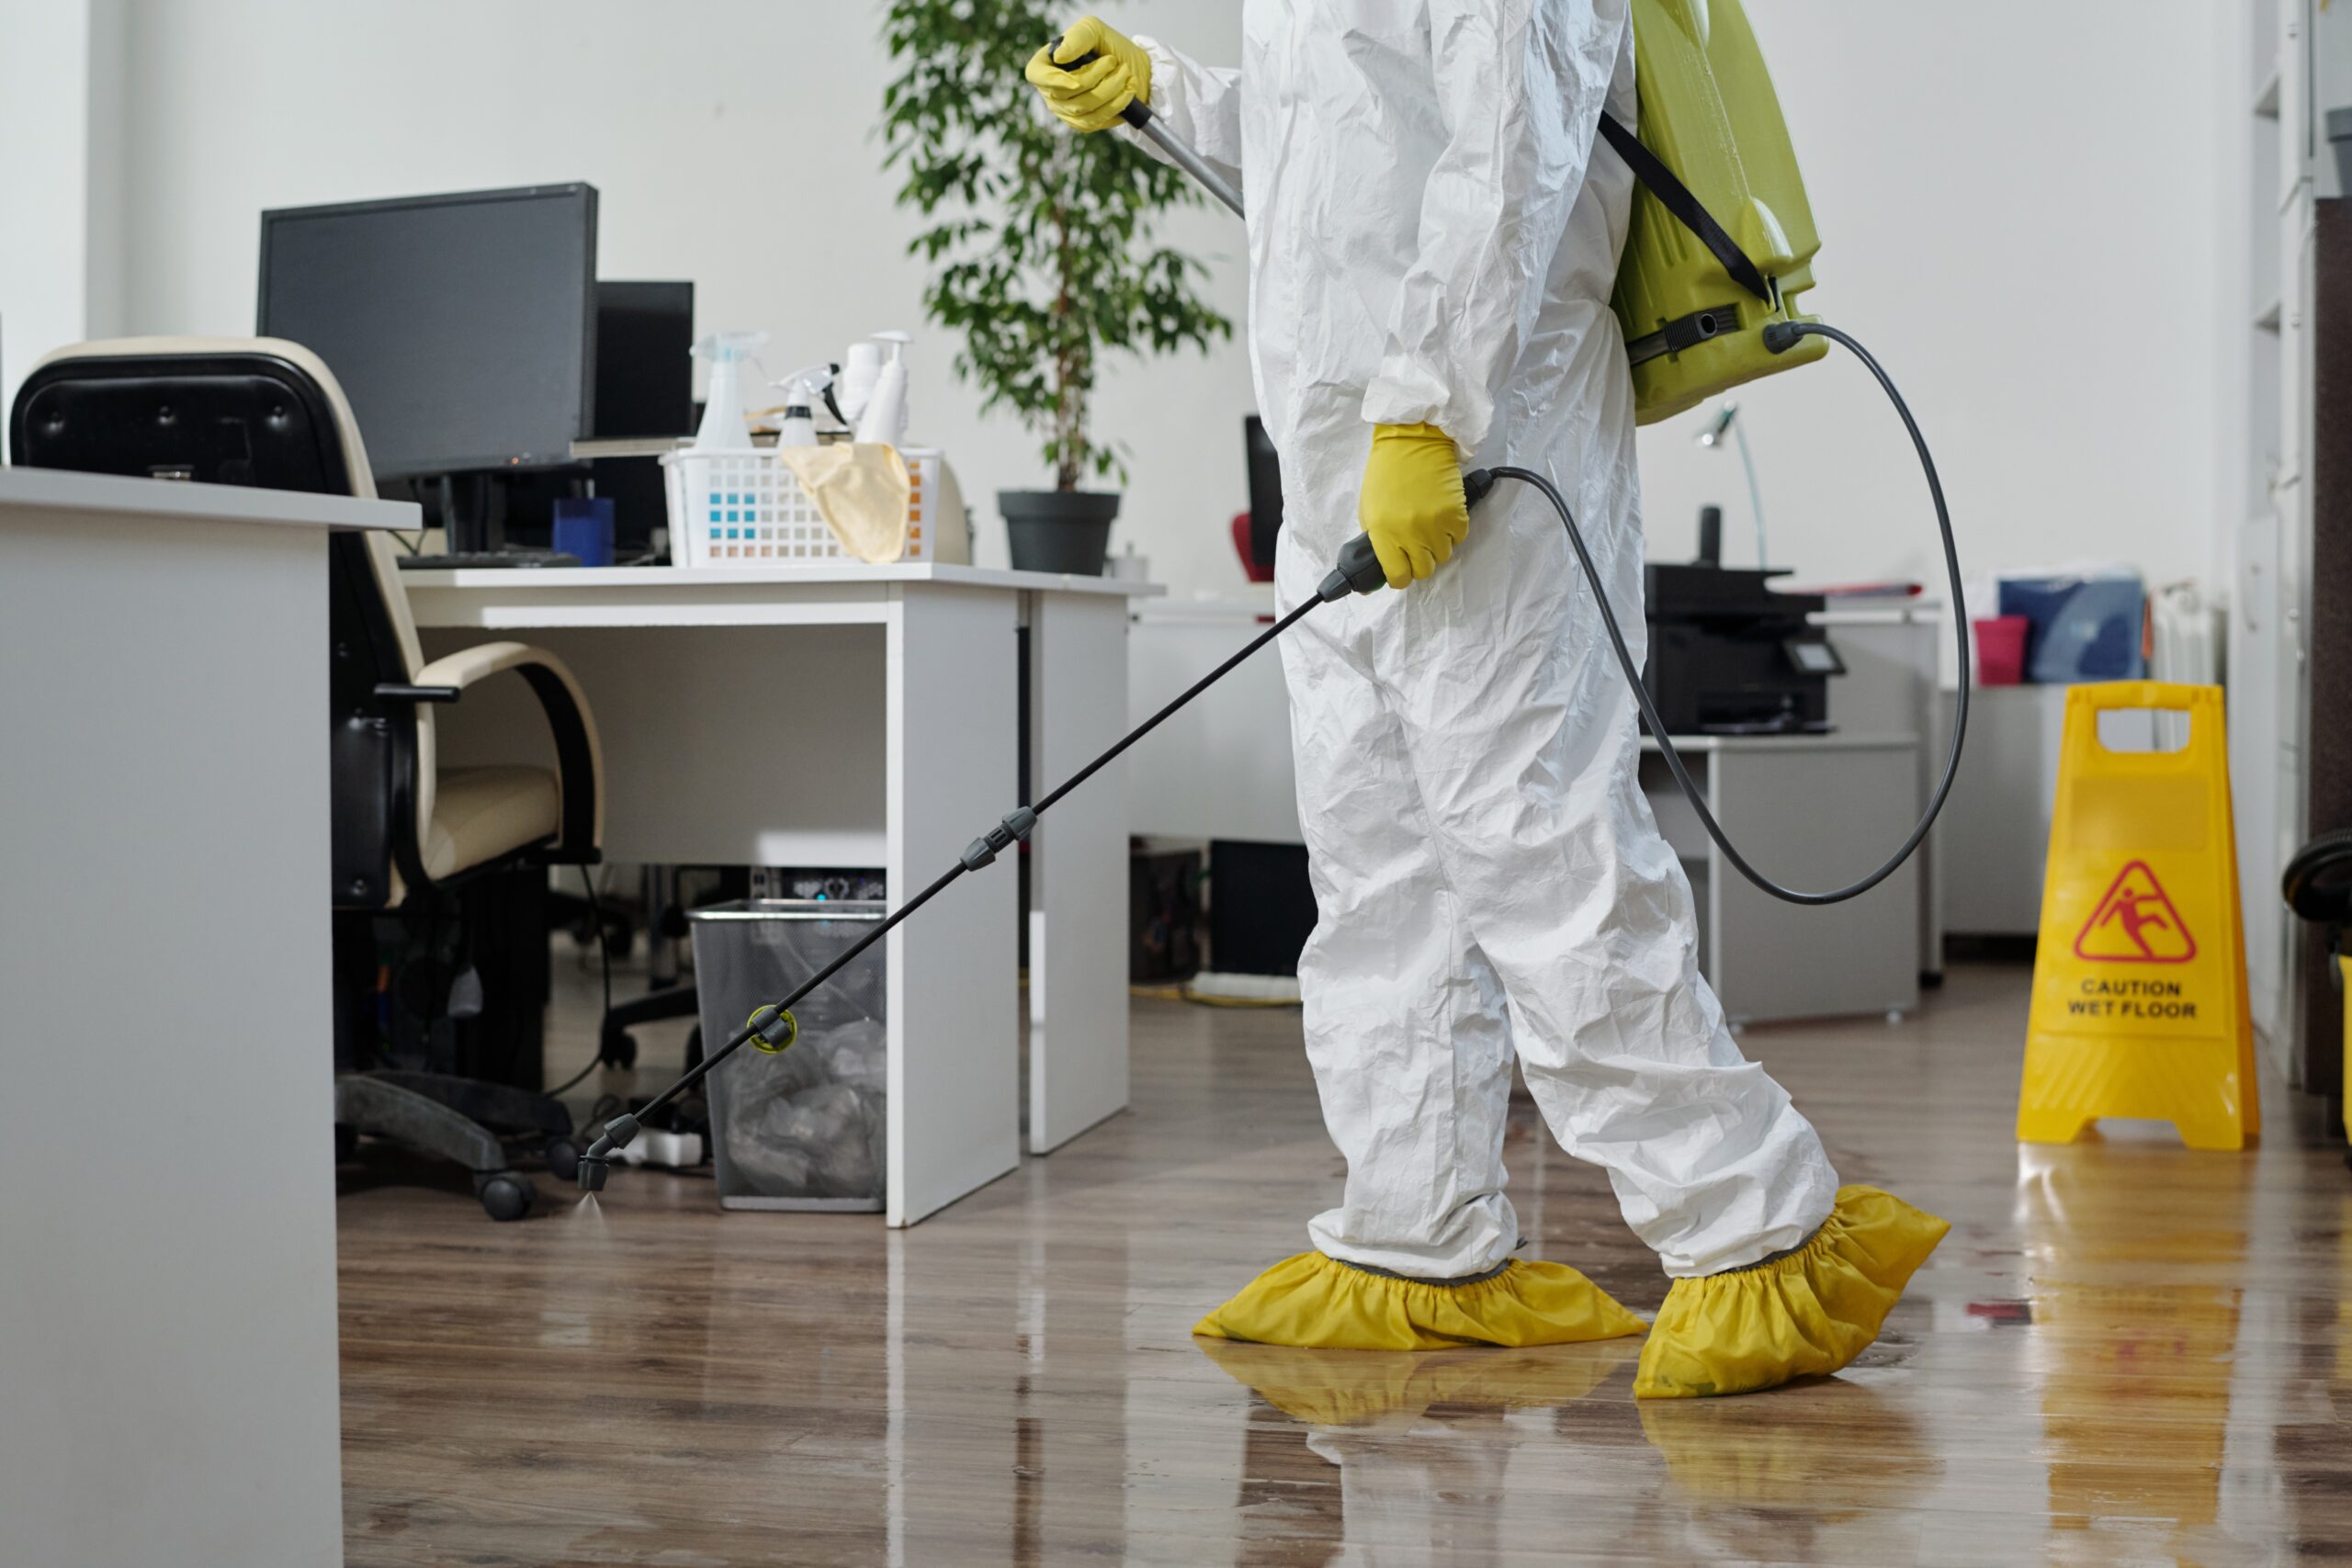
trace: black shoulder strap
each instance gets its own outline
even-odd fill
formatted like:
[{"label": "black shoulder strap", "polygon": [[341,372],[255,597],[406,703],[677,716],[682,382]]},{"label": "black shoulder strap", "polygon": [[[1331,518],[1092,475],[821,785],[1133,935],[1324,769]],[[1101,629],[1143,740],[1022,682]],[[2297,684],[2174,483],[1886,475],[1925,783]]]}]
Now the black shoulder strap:
[{"label": "black shoulder strap", "polygon": [[1599,131],[1661,204],[1702,242],[1738,285],[1768,304],[1773,302],[1774,296],[1764,276],[1676,175],[1620,122],[1605,111],[1600,116]]}]

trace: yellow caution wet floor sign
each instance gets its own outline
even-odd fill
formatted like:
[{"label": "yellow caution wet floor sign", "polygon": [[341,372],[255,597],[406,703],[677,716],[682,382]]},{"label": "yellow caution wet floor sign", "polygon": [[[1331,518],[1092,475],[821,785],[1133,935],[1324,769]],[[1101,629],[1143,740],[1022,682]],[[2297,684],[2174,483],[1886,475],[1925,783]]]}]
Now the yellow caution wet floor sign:
[{"label": "yellow caution wet floor sign", "polygon": [[[2169,1120],[2191,1148],[2235,1149],[2259,1129],[2221,688],[2135,681],[2079,686],[2069,691],[2043,899],[2017,1134],[2022,1141],[2066,1143],[2101,1116]],[[2175,750],[2111,750],[2099,739],[2100,714],[2132,709],[2187,715],[2188,744]]]}]

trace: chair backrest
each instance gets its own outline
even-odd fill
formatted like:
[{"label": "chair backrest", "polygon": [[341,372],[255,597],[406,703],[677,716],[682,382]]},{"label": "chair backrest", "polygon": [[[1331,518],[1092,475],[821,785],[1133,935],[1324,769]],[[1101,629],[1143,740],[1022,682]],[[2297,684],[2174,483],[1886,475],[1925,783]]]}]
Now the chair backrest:
[{"label": "chair backrest", "polygon": [[[41,360],[19,389],[10,416],[10,450],[23,466],[371,497],[376,493],[362,439],[344,394],[327,367],[310,350],[285,340],[146,337],[90,342]],[[393,816],[408,816],[419,842],[431,819],[436,757],[430,709],[378,698],[379,684],[412,682],[424,662],[390,539],[380,530],[335,534],[330,539],[331,700],[336,736],[336,895],[338,903],[368,905],[389,898]],[[373,751],[385,737],[389,754]]]}]

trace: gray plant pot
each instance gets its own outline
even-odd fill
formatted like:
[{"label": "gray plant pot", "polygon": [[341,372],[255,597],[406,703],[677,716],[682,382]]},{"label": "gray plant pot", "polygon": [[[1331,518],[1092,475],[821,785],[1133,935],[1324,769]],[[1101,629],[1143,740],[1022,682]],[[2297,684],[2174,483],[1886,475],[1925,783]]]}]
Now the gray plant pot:
[{"label": "gray plant pot", "polygon": [[1095,576],[1103,574],[1110,533],[1122,500],[1119,492],[1000,491],[997,501],[1007,525],[1012,564],[1015,570]]}]

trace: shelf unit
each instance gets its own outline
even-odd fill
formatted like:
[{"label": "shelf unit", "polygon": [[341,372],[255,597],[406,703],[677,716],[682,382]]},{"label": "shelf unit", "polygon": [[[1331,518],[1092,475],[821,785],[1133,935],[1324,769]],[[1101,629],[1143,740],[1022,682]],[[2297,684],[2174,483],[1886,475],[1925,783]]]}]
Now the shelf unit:
[{"label": "shelf unit", "polygon": [[2264,1049],[2294,1082],[2334,1089],[2342,1020],[2318,946],[2284,908],[2278,890],[2284,863],[2314,829],[2352,825],[2352,724],[2312,724],[2315,673],[2323,718],[2331,713],[2328,672],[2352,658],[2352,616],[2333,607],[2352,591],[2352,555],[2333,546],[2334,516],[2352,510],[2330,454],[2352,437],[2352,399],[2322,372],[2329,343],[2352,340],[2352,225],[2320,127],[2327,106],[2352,102],[2352,18],[2314,0],[2256,0],[2244,10],[2248,133],[2245,138],[2245,287],[2241,324],[2245,375],[2229,662],[2231,746],[2251,1010]]}]

